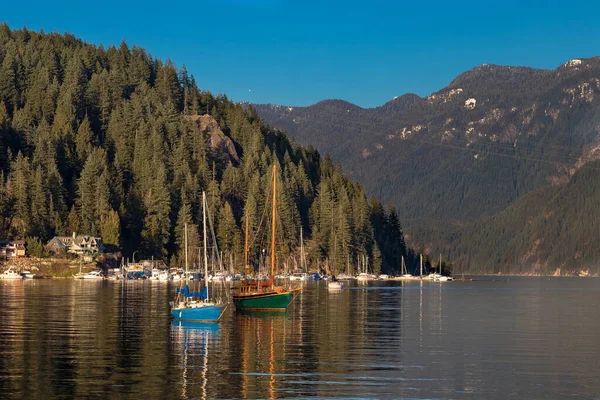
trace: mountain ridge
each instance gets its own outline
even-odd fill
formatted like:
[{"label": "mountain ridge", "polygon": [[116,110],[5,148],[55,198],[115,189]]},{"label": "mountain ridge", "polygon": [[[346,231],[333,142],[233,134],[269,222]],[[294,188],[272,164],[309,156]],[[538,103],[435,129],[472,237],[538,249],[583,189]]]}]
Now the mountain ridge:
[{"label": "mountain ridge", "polygon": [[[538,188],[565,185],[581,166],[598,159],[600,142],[600,57],[569,60],[552,70],[483,64],[461,74],[445,87],[425,97],[407,93],[376,107],[366,109],[349,107],[347,103],[322,101],[308,107],[281,108],[277,106],[252,105],[267,124],[289,132],[299,143],[313,146],[323,153],[328,153],[372,194],[398,208],[404,223],[405,232],[414,245],[440,250],[453,244],[452,237],[464,235],[454,230],[445,237],[435,237],[436,225],[469,226],[482,219],[497,215],[528,193]],[[467,254],[454,252],[455,259],[468,265]]]}]

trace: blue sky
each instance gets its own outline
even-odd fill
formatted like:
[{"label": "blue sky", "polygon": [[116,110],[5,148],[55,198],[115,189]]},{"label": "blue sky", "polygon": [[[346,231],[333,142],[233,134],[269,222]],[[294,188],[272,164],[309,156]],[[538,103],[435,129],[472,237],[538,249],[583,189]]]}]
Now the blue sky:
[{"label": "blue sky", "polygon": [[444,87],[458,74],[483,63],[553,68],[570,59],[600,55],[600,5],[593,1],[564,2],[552,1],[378,1],[330,1],[240,0],[184,1],[105,1],[99,2],[30,0],[26,4],[16,1],[0,0],[0,19],[14,29],[25,26],[33,30],[69,32],[92,44],[118,45],[122,40],[145,48],[155,57],[173,60],[179,67],[184,64],[202,89],[225,94],[232,100],[300,106],[331,98],[343,99],[364,107],[378,106],[398,95],[410,92],[425,96]]}]

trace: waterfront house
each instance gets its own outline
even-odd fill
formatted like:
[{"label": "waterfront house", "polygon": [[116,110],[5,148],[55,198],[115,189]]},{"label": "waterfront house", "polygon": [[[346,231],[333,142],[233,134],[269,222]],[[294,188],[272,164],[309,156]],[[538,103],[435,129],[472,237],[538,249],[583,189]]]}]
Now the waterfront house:
[{"label": "waterfront house", "polygon": [[89,256],[94,254],[103,253],[104,249],[102,238],[86,235],[78,235],[74,231],[72,236],[56,236],[49,241],[45,246],[48,251],[53,254],[58,255],[58,254],[71,253],[83,256]]},{"label": "waterfront house", "polygon": [[23,240],[16,240],[12,241],[6,240],[0,240],[0,256],[5,258],[18,257],[24,257],[26,254],[26,242]]}]

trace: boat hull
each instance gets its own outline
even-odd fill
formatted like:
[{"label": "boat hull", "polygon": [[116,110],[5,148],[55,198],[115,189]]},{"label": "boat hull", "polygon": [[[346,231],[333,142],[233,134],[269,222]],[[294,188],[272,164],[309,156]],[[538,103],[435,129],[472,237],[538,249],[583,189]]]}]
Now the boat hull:
[{"label": "boat hull", "polygon": [[233,301],[236,308],[243,310],[276,310],[285,311],[293,299],[294,295],[294,291],[287,291],[283,292],[271,292],[236,295],[233,296]]},{"label": "boat hull", "polygon": [[2,275],[1,277],[0,275],[0,279],[14,280],[17,279],[22,279],[24,278],[20,275]]},{"label": "boat hull", "polygon": [[171,309],[171,315],[177,320],[187,321],[208,322],[217,322],[219,321],[224,310],[224,306],[216,305],[207,305],[200,307],[194,307],[179,309]]}]

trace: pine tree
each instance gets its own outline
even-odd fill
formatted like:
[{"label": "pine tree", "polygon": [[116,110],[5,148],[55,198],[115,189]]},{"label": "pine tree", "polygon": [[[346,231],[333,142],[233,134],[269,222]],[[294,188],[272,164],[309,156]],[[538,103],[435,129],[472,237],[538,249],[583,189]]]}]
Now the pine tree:
[{"label": "pine tree", "polygon": [[31,183],[31,227],[28,233],[30,235],[44,239],[48,239],[49,235],[49,225],[50,221],[49,217],[48,196],[47,190],[44,184],[45,180],[41,167],[38,166],[33,175]]},{"label": "pine tree", "polygon": [[80,226],[79,221],[80,219],[77,213],[77,211],[75,205],[73,205],[70,210],[67,221],[67,231],[63,232],[63,234],[69,235],[73,233],[74,232],[80,232]]},{"label": "pine tree", "polygon": [[197,230],[197,226],[193,226],[191,207],[185,191],[181,189],[181,207],[180,207],[175,228],[175,240],[177,259],[182,263],[184,259],[185,247],[184,233],[186,224],[188,227],[188,241],[191,231]]},{"label": "pine tree", "polygon": [[110,210],[110,211],[102,215],[101,220],[101,227],[100,232],[104,245],[109,249],[107,250],[112,250],[120,248],[120,238],[121,236],[120,219],[118,212],[114,210]]},{"label": "pine tree", "polygon": [[79,165],[83,166],[87,160],[90,154],[95,143],[95,139],[91,127],[89,120],[86,116],[81,123],[78,128],[75,138],[75,142],[77,158]]},{"label": "pine tree", "polygon": [[147,256],[166,257],[168,256],[167,246],[170,238],[171,221],[170,223],[171,202],[170,195],[168,190],[167,175],[164,165],[159,165],[156,171],[156,177],[152,186],[143,196],[143,200],[146,213],[144,220],[144,227],[142,231],[143,251]]},{"label": "pine tree", "polygon": [[29,235],[31,227],[31,197],[30,193],[31,175],[29,160],[19,151],[15,160],[11,166],[11,170],[9,190],[15,201],[14,211],[15,213],[12,219],[12,229],[15,236],[23,238]]},{"label": "pine tree", "polygon": [[233,257],[235,261],[239,256],[239,240],[240,236],[231,205],[227,202],[225,202],[219,220],[217,227],[217,240],[220,248],[224,254],[225,262]]}]

